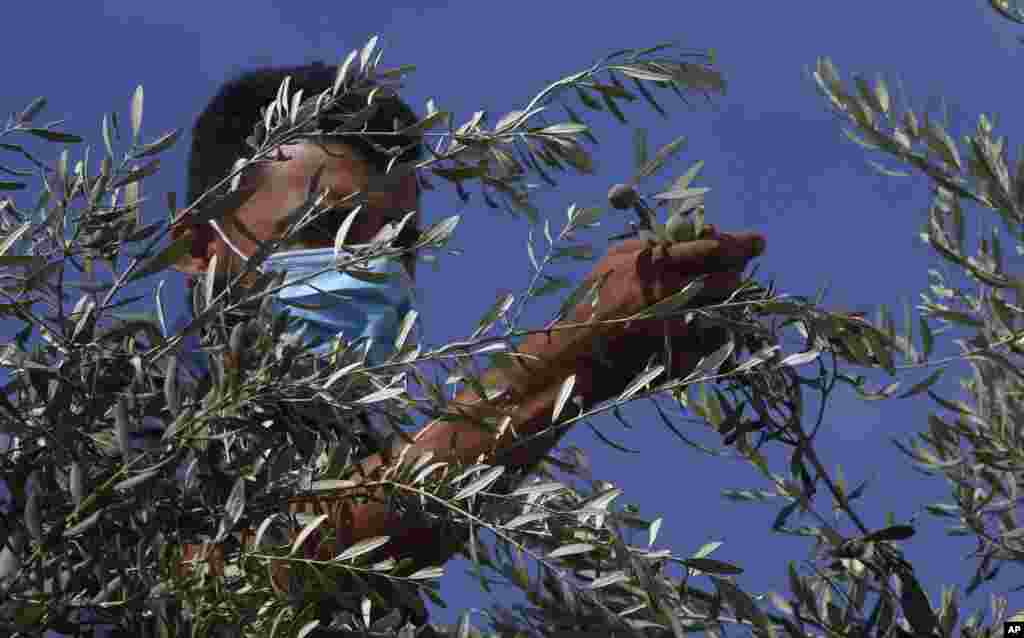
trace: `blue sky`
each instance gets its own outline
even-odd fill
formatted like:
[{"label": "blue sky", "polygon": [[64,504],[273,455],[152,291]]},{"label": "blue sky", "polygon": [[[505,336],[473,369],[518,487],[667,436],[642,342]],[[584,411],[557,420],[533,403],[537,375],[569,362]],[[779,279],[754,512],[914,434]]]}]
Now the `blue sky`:
[{"label": "blue sky", "polygon": [[[16,111],[36,95],[47,95],[51,105],[44,119],[67,117],[67,127],[98,146],[101,114],[116,108],[123,116],[135,85],[145,85],[144,135],[150,139],[175,126],[187,128],[221,80],[254,65],[340,60],[376,32],[386,39],[385,65],[417,64],[404,95],[418,111],[429,96],[463,120],[482,107],[497,116],[521,105],[548,82],[579,69],[610,50],[676,39],[691,47],[715,49],[731,90],[715,104],[690,110],[664,96],[673,116],[665,121],[642,105],[626,110],[632,124],[649,127],[652,145],[686,134],[690,143],[675,168],[704,159],[710,219],[724,229],[757,229],[767,235],[770,247],[761,261],[763,278],[774,277],[784,292],[809,295],[831,281],[828,305],[863,310],[917,296],[927,286],[926,267],[934,261],[915,237],[929,203],[927,184],[918,178],[898,180],[873,173],[862,150],[845,140],[803,71],[819,56],[830,56],[845,75],[855,71],[902,79],[917,110],[947,98],[956,135],[972,130],[982,110],[997,114],[1000,133],[1019,140],[1019,125],[1005,108],[1018,90],[1007,80],[1018,61],[1017,32],[991,14],[982,0],[935,2],[652,2],[471,2],[375,3],[231,1],[166,3],[111,0],[75,3],[16,3],[6,8],[4,109]],[[666,517],[660,542],[685,555],[709,540],[726,541],[716,556],[747,567],[741,581],[751,591],[785,588],[784,558],[805,558],[806,542],[767,534],[777,508],[734,505],[719,497],[722,488],[763,486],[753,472],[741,463],[708,459],[679,444],[647,411],[637,409],[632,431],[624,431],[610,418],[595,423],[642,454],[629,456],[606,447],[582,429],[568,439],[591,452],[596,475],[616,481],[627,491],[622,500]],[[526,224],[488,210],[478,198],[461,207],[451,190],[442,188],[426,197],[423,208],[428,221],[457,212],[464,216],[455,238],[465,255],[445,259],[438,273],[422,268],[424,335],[434,345],[469,334],[498,291],[518,291],[527,284]],[[889,441],[921,429],[932,406],[927,399],[866,404],[847,394],[836,399],[827,415],[821,448],[831,466],[840,462],[851,483],[877,474],[866,513],[869,525],[882,526],[885,510],[906,521],[917,506],[945,498],[944,484],[912,472]],[[598,113],[590,121],[599,140],[596,178],[566,180],[537,199],[546,213],[559,223],[568,204],[600,205],[608,186],[629,174],[632,165],[631,130]],[[940,523],[926,518],[907,548],[936,601],[939,583],[966,583],[972,564],[962,561],[971,544],[945,537]],[[150,220],[166,214],[161,203],[167,189],[184,196],[187,138],[165,156],[162,174],[147,181]],[[451,565],[442,589],[452,611],[435,613],[436,620],[450,619],[454,610],[487,604],[459,564]],[[165,291],[176,313],[181,311],[182,278],[170,273]],[[1019,584],[1019,574],[1005,574],[995,588],[1004,591]],[[526,318],[541,321],[552,308],[543,305]],[[943,383],[948,397],[956,385]]]}]

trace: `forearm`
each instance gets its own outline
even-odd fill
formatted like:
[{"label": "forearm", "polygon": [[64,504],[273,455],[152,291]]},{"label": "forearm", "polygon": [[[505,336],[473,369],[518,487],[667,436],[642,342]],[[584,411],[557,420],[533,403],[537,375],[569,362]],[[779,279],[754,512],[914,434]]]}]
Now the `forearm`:
[{"label": "forearm", "polygon": [[[581,397],[584,410],[616,395],[642,363],[644,353],[656,344],[640,347],[641,340],[636,339],[626,353],[613,354],[615,370],[602,369],[590,353],[584,353],[569,335],[560,336],[553,330],[550,339],[543,333],[525,341],[518,352],[528,355],[524,364],[490,370],[484,376],[484,386],[507,390],[502,396],[487,402],[471,390],[462,391],[453,401],[468,418],[433,421],[414,436],[414,443],[402,450],[393,450],[390,457],[400,453],[407,462],[430,451],[435,460],[471,464],[481,460],[519,470],[527,470],[544,458],[558,443],[569,428],[552,422],[553,407],[566,377],[575,373],[573,395]],[[342,516],[338,521],[337,540],[342,547],[376,536],[391,536],[385,550],[397,558],[412,557],[422,564],[442,564],[459,549],[443,537],[443,530],[402,519],[384,501],[384,489],[369,488],[357,502],[349,496],[344,499]],[[361,464],[362,473],[369,483],[380,477],[378,471],[396,460],[374,455]],[[326,560],[341,550],[328,543],[316,553]],[[501,431],[488,430],[477,423],[486,419],[492,424],[507,423]],[[563,420],[577,411],[571,402],[563,411]],[[560,352],[551,354],[558,347]]]},{"label": "forearm", "polygon": [[[553,404],[560,388],[554,386],[526,396],[517,406],[496,404],[471,403],[479,399],[472,393],[463,393],[455,400],[466,404],[463,411],[472,418],[464,420],[433,421],[417,434],[413,443],[399,453],[406,463],[429,452],[435,460],[466,464],[482,461],[519,469],[531,467],[551,450],[566,431],[561,428],[550,428]],[[370,537],[387,535],[392,537],[391,549],[399,557],[423,552],[416,549],[437,545],[431,529],[411,529],[382,501],[383,490],[377,489],[365,502],[352,506],[348,541],[355,542]],[[362,464],[368,482],[372,483],[386,463],[380,456],[373,456]],[[476,422],[487,418],[498,418],[509,413],[512,418],[502,432],[489,431]],[[544,435],[535,436],[545,429]]]},{"label": "forearm", "polygon": [[[435,460],[475,463],[483,456],[490,462],[515,467],[531,465],[553,448],[563,432],[563,428],[551,428],[552,408],[567,376],[575,375],[573,395],[581,397],[586,407],[613,395],[615,383],[609,383],[609,375],[598,374],[592,352],[583,348],[586,340],[582,329],[566,329],[531,335],[519,347],[510,364],[489,370],[480,379],[482,385],[494,394],[487,401],[469,387],[459,393],[448,407],[452,416],[432,421],[413,436],[415,442],[403,451],[406,459],[412,459],[431,451]],[[378,455],[363,462],[364,473],[369,473],[387,462]],[[535,436],[544,429],[551,431],[541,437]],[[589,334],[589,344],[593,345],[594,335]],[[572,412],[571,405],[564,413]]]},{"label": "forearm", "polygon": [[[414,444],[404,451],[406,461],[430,451],[436,459],[464,463],[474,463],[482,456],[493,463],[518,468],[526,468],[535,464],[556,446],[566,429],[553,428],[540,437],[535,434],[550,427],[553,405],[564,379],[569,373],[555,371],[554,359],[560,356],[555,350],[560,346],[565,352],[568,340],[554,332],[550,339],[545,335],[536,335],[524,341],[519,350],[527,358],[523,363],[489,371],[484,376],[485,386],[506,388],[505,395],[488,403],[471,391],[461,392],[453,402],[469,418],[433,421],[416,434]],[[440,530],[412,525],[400,519],[383,501],[383,489],[372,489],[356,504],[350,496],[345,498],[337,540],[344,546],[377,536],[393,537],[387,548],[396,557],[412,556],[425,563],[444,562],[458,549],[454,547],[445,548],[440,541]],[[590,396],[590,366],[581,358],[574,362],[581,370],[577,371],[576,392],[586,397]],[[362,474],[372,483],[375,471],[395,460],[374,455],[361,463]],[[489,431],[474,421],[500,422],[504,416],[512,417],[503,432]],[[215,549],[210,563],[218,574],[223,566],[219,549]],[[195,556],[199,546],[185,546],[185,561]],[[570,360],[562,354],[558,368],[573,367],[561,362]],[[329,554],[334,548],[323,547],[319,553]]]}]

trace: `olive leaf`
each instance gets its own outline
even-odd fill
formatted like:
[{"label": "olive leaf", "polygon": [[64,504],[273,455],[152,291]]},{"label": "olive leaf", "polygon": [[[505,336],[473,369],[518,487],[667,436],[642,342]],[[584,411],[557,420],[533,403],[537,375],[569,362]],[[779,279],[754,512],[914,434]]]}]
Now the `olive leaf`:
[{"label": "olive leaf", "polygon": [[353,560],[365,554],[367,554],[381,547],[390,541],[391,536],[379,536],[366,539],[342,551],[334,560],[339,561]]}]

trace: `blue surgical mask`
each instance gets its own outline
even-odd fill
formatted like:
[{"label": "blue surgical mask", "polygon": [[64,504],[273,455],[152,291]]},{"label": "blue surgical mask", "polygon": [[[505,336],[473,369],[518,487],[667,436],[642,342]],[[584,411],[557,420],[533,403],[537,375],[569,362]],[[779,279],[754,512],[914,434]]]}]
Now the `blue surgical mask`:
[{"label": "blue surgical mask", "polygon": [[[269,256],[262,264],[263,271],[287,271],[284,288],[276,294],[277,312],[288,309],[291,320],[289,327],[291,333],[305,326],[304,338],[308,344],[315,344],[314,352],[325,353],[339,335],[349,342],[362,338],[372,340],[367,363],[371,365],[379,364],[392,352],[401,322],[412,307],[413,297],[410,277],[396,260],[378,258],[368,264],[369,272],[391,275],[386,281],[372,283],[335,270],[336,256],[333,248],[283,251]],[[317,273],[321,273],[293,286],[286,284]]]}]

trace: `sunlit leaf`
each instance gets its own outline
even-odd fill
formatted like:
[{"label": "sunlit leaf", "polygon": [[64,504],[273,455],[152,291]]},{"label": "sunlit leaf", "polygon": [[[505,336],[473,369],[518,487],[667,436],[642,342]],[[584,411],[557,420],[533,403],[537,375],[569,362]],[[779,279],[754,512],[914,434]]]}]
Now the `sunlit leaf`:
[{"label": "sunlit leaf", "polygon": [[944,161],[962,171],[963,169],[958,149],[955,143],[943,127],[938,123],[933,120],[929,120],[926,125],[923,131],[926,142],[931,150],[944,159]]},{"label": "sunlit leaf", "polygon": [[135,91],[131,102],[130,115],[130,119],[133,143],[137,143],[141,127],[143,111],[144,92],[143,88],[140,84]]},{"label": "sunlit leaf", "polygon": [[405,388],[400,387],[392,387],[384,388],[368,394],[355,401],[362,405],[369,405],[386,401],[394,398],[400,396],[405,393]]},{"label": "sunlit leaf", "polygon": [[478,322],[478,326],[471,335],[470,340],[476,340],[492,328],[495,323],[504,316],[513,305],[515,298],[512,294],[505,294],[498,297],[498,298],[492,306]]},{"label": "sunlit leaf", "polygon": [[370,59],[379,40],[379,35],[374,35],[369,39],[360,52],[360,72],[366,72]]},{"label": "sunlit leaf", "polygon": [[353,49],[336,71],[335,79],[332,88],[332,95],[336,96],[346,85],[351,76],[353,62],[359,54],[359,50]]},{"label": "sunlit leaf", "polygon": [[435,579],[440,578],[444,573],[443,567],[429,567],[418,570],[406,577],[413,580]]},{"label": "sunlit leaf", "polygon": [[402,350],[415,324],[418,317],[418,312],[414,309],[410,309],[402,319],[394,345],[395,352],[398,352]]},{"label": "sunlit leaf", "polygon": [[24,222],[12,231],[0,241],[0,256],[6,256],[9,250],[32,228],[32,222]]},{"label": "sunlit leaf", "polygon": [[305,638],[308,636],[316,629],[320,626],[321,622],[318,618],[307,622],[302,626],[296,634],[296,638]]},{"label": "sunlit leaf", "polygon": [[289,552],[289,556],[294,556],[304,544],[310,535],[318,529],[329,517],[326,513],[317,516],[303,527],[303,528],[296,537]]},{"label": "sunlit leaf", "polygon": [[509,496],[524,496],[536,494],[544,494],[567,489],[567,487],[561,483],[557,482],[547,482],[521,487],[512,492]]},{"label": "sunlit leaf", "polygon": [[673,79],[671,75],[667,73],[651,69],[641,65],[616,65],[608,67],[634,79],[655,82],[669,82]]},{"label": "sunlit leaf", "polygon": [[351,560],[363,555],[371,552],[381,547],[390,541],[391,536],[379,536],[364,540],[346,549],[333,560],[338,561],[342,561]]},{"label": "sunlit leaf", "polygon": [[882,112],[888,114],[890,110],[891,104],[890,96],[887,85],[881,75],[877,77],[875,88],[875,94],[877,102],[880,107]]},{"label": "sunlit leaf", "polygon": [[627,581],[631,578],[628,573],[624,571],[616,571],[605,575],[590,582],[587,586],[590,589],[594,590],[606,587],[616,583]]},{"label": "sunlit leaf", "polygon": [[580,505],[578,509],[585,510],[598,510],[603,511],[607,509],[609,505],[623,493],[623,490],[619,488],[610,488],[602,492]]},{"label": "sunlit leaf", "polygon": [[552,135],[573,135],[582,133],[588,130],[587,126],[583,124],[575,122],[566,122],[545,127],[536,132],[541,134]]},{"label": "sunlit leaf", "polygon": [[570,397],[576,381],[576,375],[574,374],[566,378],[563,382],[553,408],[552,422],[556,423]]},{"label": "sunlit leaf", "polygon": [[422,233],[418,243],[422,245],[427,245],[445,242],[450,237],[461,218],[458,214],[442,219]]},{"label": "sunlit leaf", "polygon": [[705,558],[722,546],[724,544],[719,541],[713,541],[705,544],[695,552],[691,558],[698,559]]},{"label": "sunlit leaf", "polygon": [[457,502],[473,496],[482,491],[491,485],[504,473],[505,469],[503,466],[496,466],[483,473],[480,477],[467,486],[461,489],[451,500]]},{"label": "sunlit leaf", "polygon": [[541,512],[532,512],[515,517],[503,526],[506,529],[515,529],[532,522],[543,520],[553,515],[549,512],[539,511]]},{"label": "sunlit leaf", "polygon": [[658,535],[658,533],[661,527],[663,519],[659,517],[652,522],[648,530],[648,548],[653,547]]},{"label": "sunlit leaf", "polygon": [[628,400],[639,391],[648,385],[665,371],[665,365],[658,365],[641,373],[628,384],[617,399],[618,402],[623,402]]},{"label": "sunlit leaf", "polygon": [[696,367],[686,378],[686,380],[696,379],[710,374],[714,374],[725,360],[732,354],[735,348],[735,343],[731,338],[713,352],[707,356],[702,358]]},{"label": "sunlit leaf", "polygon": [[258,527],[254,536],[253,547],[259,549],[262,545],[263,538],[270,526],[279,515],[277,514],[272,514],[265,518]]},{"label": "sunlit leaf", "polygon": [[561,558],[586,553],[595,549],[594,545],[586,543],[572,543],[560,547],[547,554],[546,558],[552,559],[557,558]]},{"label": "sunlit leaf", "polygon": [[804,352],[791,354],[783,358],[778,364],[781,367],[787,366],[792,367],[796,367],[814,361],[820,356],[821,352],[817,350],[812,350]]}]

